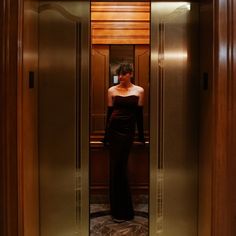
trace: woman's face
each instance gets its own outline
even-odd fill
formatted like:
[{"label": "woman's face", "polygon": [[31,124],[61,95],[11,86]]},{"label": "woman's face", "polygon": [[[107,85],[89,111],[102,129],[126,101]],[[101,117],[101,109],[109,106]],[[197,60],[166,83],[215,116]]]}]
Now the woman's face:
[{"label": "woman's face", "polygon": [[121,74],[118,76],[120,83],[125,84],[130,82],[131,81],[132,73],[127,73],[125,74]]}]

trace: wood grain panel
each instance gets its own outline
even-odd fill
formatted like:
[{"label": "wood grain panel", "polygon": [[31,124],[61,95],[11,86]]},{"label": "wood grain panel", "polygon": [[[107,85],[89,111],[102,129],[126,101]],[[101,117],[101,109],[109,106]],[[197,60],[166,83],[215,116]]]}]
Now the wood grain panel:
[{"label": "wood grain panel", "polygon": [[144,125],[145,133],[149,133],[149,74],[150,54],[150,50],[149,45],[135,45],[135,79],[137,83],[137,85],[139,85],[144,88],[145,93],[144,104]]},{"label": "wood grain panel", "polygon": [[102,29],[103,30],[109,30],[113,29],[118,30],[120,29],[125,30],[133,29],[142,30],[149,30],[149,22],[126,22],[119,21],[115,22],[96,22],[96,24],[92,24],[91,26],[92,30]]},{"label": "wood grain panel", "polygon": [[149,27],[150,15],[150,4],[145,2],[141,3],[113,2],[107,3],[91,3],[91,26],[92,44],[149,44],[150,26]]},{"label": "wood grain panel", "polygon": [[235,83],[235,74],[236,63],[234,54],[235,52],[235,35],[236,31],[235,20],[235,16],[236,8],[235,1],[231,0],[227,0],[223,1],[219,0],[215,0],[214,5],[215,26],[214,63],[214,107],[214,143],[213,150],[214,160],[213,164],[212,203],[212,230],[211,235],[215,236],[219,236],[223,235],[227,236],[231,236],[235,235],[236,229],[235,221],[236,217],[236,185],[234,177],[235,175],[235,156],[232,155],[235,153],[235,146],[232,146],[235,142],[236,127],[235,126]]},{"label": "wood grain panel", "polygon": [[236,176],[236,139],[236,56],[235,58],[236,52],[236,8],[235,1],[231,0],[229,5],[231,22],[230,33],[230,43],[231,47],[230,54],[231,61],[230,63],[231,77],[229,89],[229,99],[230,97],[229,106],[229,113],[230,117],[229,121],[231,133],[230,132],[229,153],[230,158],[228,163],[229,169],[229,174],[230,172],[229,179],[230,177],[229,186],[229,204],[230,210],[229,215],[230,225],[230,229],[231,235],[236,235],[236,182],[235,184]]},{"label": "wood grain panel", "polygon": [[117,12],[115,11],[124,12],[149,12],[150,10],[150,5],[144,2],[92,2],[91,5],[91,11],[94,12]]},{"label": "wood grain panel", "polygon": [[114,37],[132,37],[136,38],[139,37],[144,38],[148,38],[149,36],[149,31],[147,30],[142,30],[138,29],[134,30],[130,29],[110,29],[112,30],[107,29],[99,30],[101,29],[97,30],[93,30],[93,35],[95,38],[98,37],[107,37],[109,36],[113,38]]},{"label": "wood grain panel", "polygon": [[94,21],[149,21],[149,13],[147,12],[126,12],[92,12],[91,16],[91,20]]},{"label": "wood grain panel", "polygon": [[94,30],[92,31],[93,37],[93,42],[97,44],[102,44],[106,42],[108,43],[106,44],[133,44],[134,42],[137,44],[141,44],[145,43],[148,44],[149,42],[149,30],[138,30],[140,29],[134,30],[121,30],[113,29],[107,30],[97,29],[99,30]]},{"label": "wood grain panel", "polygon": [[19,194],[18,183],[17,142],[17,96],[18,66],[18,45],[21,43],[18,40],[18,10],[19,2],[15,0],[3,0],[0,4],[0,33],[1,31],[0,50],[1,55],[0,64],[0,105],[1,109],[0,116],[0,173],[1,177],[0,186],[1,196],[0,221],[0,234],[6,236],[18,236],[18,208],[19,210],[18,200]]},{"label": "wood grain panel", "polygon": [[123,36],[117,37],[116,36],[112,38],[110,37],[93,38],[93,44],[134,44],[132,43],[139,44],[149,44],[150,42],[149,37],[148,39],[144,38],[134,38],[128,37],[130,38],[121,37]]},{"label": "wood grain panel", "polygon": [[231,84],[228,85],[229,96],[229,107],[228,105],[229,113],[229,124],[230,134],[228,147],[229,151],[229,157],[230,157],[228,162],[229,170],[228,169],[229,175],[228,192],[229,200],[228,198],[229,212],[229,218],[230,228],[229,230],[231,235],[236,235],[236,181],[235,183],[236,175],[236,135],[236,56],[235,58],[236,52],[236,6],[234,0],[230,0],[228,8],[229,24],[230,25],[229,30],[230,31],[229,36],[229,43],[230,47],[229,52],[229,67],[230,71],[229,73],[231,78],[227,81]]},{"label": "wood grain panel", "polygon": [[231,83],[229,87],[229,95],[230,99],[229,104],[229,113],[230,117],[229,121],[231,133],[230,132],[229,153],[230,158],[228,163],[230,176],[229,174],[230,179],[229,183],[229,204],[230,210],[229,215],[230,225],[230,229],[231,235],[236,235],[236,182],[235,184],[236,176],[236,121],[236,56],[235,58],[236,52],[236,7],[234,1],[232,0],[230,3],[231,15],[230,13],[231,19],[231,28],[230,39],[231,37],[230,43],[232,48],[231,53],[231,62],[230,66],[231,70],[231,74],[232,76],[230,81]]},{"label": "wood grain panel", "polygon": [[[5,178],[4,173],[3,171],[5,167],[4,164],[4,158],[0,158],[0,192],[3,194],[0,194],[0,235],[4,235],[4,227],[5,229],[4,222],[4,214],[5,210],[4,193],[5,193],[4,189],[5,185],[4,182]],[[4,131],[3,133],[4,127],[4,118],[3,111],[5,111],[5,103],[4,105],[5,99],[4,94],[5,92],[3,88],[5,87],[4,85],[5,81],[2,79],[0,79],[0,106],[2,111],[0,115],[0,128],[1,132],[0,139],[0,156],[3,157],[4,155],[4,151],[2,147],[5,146],[4,138]],[[4,43],[3,37],[0,37],[0,54],[2,55],[0,58],[0,78],[3,78],[4,74],[3,72],[4,70],[4,46],[3,41]],[[4,22],[4,1],[0,1],[0,29],[1,35],[4,35]]]},{"label": "wood grain panel", "polygon": [[[27,1],[22,7],[22,13],[24,13],[22,21],[22,38],[24,47],[22,49],[22,65],[23,65],[19,82],[18,91],[18,152],[19,174],[20,195],[19,197],[21,206],[19,209],[20,235],[29,236],[33,235],[36,236],[39,234],[39,214],[38,185],[38,153],[37,145],[38,141],[37,138],[38,134],[37,129],[37,88],[38,66],[38,29],[37,27],[38,23],[37,2],[33,1]],[[34,87],[29,89],[29,76],[30,72],[34,74]]]},{"label": "wood grain panel", "polygon": [[107,92],[109,80],[109,45],[93,45],[92,49],[91,66],[91,135],[97,134],[101,135],[104,131],[105,123],[105,118],[107,103]]}]

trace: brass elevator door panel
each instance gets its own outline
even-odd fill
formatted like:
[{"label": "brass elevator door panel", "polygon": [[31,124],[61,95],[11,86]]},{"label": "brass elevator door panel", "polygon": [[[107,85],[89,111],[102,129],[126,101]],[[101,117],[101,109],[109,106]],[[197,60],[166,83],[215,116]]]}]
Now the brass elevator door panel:
[{"label": "brass elevator door panel", "polygon": [[[153,16],[152,21],[153,36],[152,41],[152,67],[156,73],[152,72],[151,85],[153,83],[158,94],[156,98],[156,105],[154,101],[151,106],[151,112],[156,110],[158,123],[156,129],[156,144],[151,146],[157,151],[157,156],[151,155],[151,169],[153,169],[152,162],[156,165],[156,176],[157,182],[156,199],[156,217],[157,227],[154,235],[173,236],[197,236],[198,196],[198,98],[199,91],[198,60],[198,5],[193,3],[182,2],[175,2],[171,3],[152,3],[152,12]],[[151,123],[151,131],[154,127],[154,123]],[[155,204],[153,199],[150,207]],[[157,157],[156,163],[152,160]],[[154,92],[154,88],[152,88],[151,94]],[[151,182],[151,193],[153,188]],[[156,85],[153,80],[157,80]]]},{"label": "brass elevator door panel", "polygon": [[[43,2],[39,7],[39,115],[38,119],[39,127],[39,186],[40,236],[72,236],[87,235],[83,232],[88,232],[88,224],[86,207],[88,212],[88,201],[85,196],[88,179],[87,169],[88,156],[86,146],[83,142],[87,141],[88,122],[85,122],[88,107],[89,63],[89,2],[85,1],[81,2]],[[86,150],[81,150],[83,145]],[[82,118],[81,114],[85,114]]]}]

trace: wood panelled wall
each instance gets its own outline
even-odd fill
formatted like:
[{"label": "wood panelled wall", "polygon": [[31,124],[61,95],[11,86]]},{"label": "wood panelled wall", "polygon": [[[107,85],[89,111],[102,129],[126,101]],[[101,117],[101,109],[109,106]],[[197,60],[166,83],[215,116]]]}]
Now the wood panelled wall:
[{"label": "wood panelled wall", "polygon": [[149,79],[150,73],[149,75],[150,61],[150,50],[149,45],[135,45],[135,78],[136,84],[144,88],[144,129],[145,133],[149,133]]},{"label": "wood panelled wall", "polygon": [[18,236],[18,200],[19,194],[18,189],[19,185],[18,180],[17,137],[17,97],[18,65],[18,9],[19,3],[15,0],[2,0],[0,4],[0,35],[1,33],[0,46],[0,180],[0,234],[4,236]]},{"label": "wood panelled wall", "polygon": [[150,2],[91,2],[91,26],[92,44],[149,44],[149,38],[150,6]]},{"label": "wood panelled wall", "polygon": [[109,85],[109,45],[92,45],[91,62],[91,113],[90,117],[91,121],[91,134],[94,136],[103,134],[105,125],[105,120],[107,105],[107,92]]},{"label": "wood panelled wall", "polygon": [[[103,135],[106,120],[107,100],[107,91],[109,87],[109,52],[110,48],[109,45],[92,45],[91,64],[91,126],[91,137],[93,140],[98,138],[101,139],[101,135]],[[134,50],[135,78],[136,84],[143,87],[145,91],[144,117],[144,129],[146,133],[148,133],[149,127],[149,53],[150,55],[149,45],[135,45]]]},{"label": "wood panelled wall", "polygon": [[[90,111],[91,117],[91,131],[90,141],[99,141],[103,138],[106,120],[107,100],[107,91],[109,87],[109,69],[110,45],[92,45],[91,64],[91,113]],[[92,144],[90,147],[90,184],[91,194],[101,193],[105,194],[108,190],[109,178],[109,158],[108,149],[103,147],[101,144]],[[149,176],[149,147],[136,144],[134,144],[129,159],[129,164],[130,182],[132,190],[136,193],[148,194]],[[146,134],[148,134],[149,128],[149,56],[150,52],[149,45],[134,45],[135,82],[138,85],[142,86],[145,91],[144,118],[144,129]]]},{"label": "wood panelled wall", "polygon": [[236,150],[236,68],[236,7],[235,0],[213,0],[214,8],[213,17],[214,21],[214,79],[213,83],[214,89],[214,129],[213,164],[212,203],[212,236],[232,236],[236,235]]}]

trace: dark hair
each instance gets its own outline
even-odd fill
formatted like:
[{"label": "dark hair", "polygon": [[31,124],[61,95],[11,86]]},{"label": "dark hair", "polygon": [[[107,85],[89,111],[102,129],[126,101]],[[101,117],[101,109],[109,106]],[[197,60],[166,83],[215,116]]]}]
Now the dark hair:
[{"label": "dark hair", "polygon": [[116,71],[117,75],[121,75],[120,74],[124,75],[128,73],[132,73],[133,71],[132,65],[130,64],[121,64],[117,69]]}]

